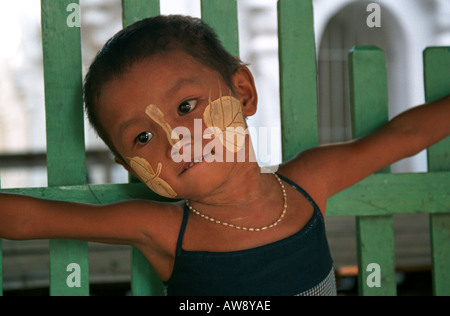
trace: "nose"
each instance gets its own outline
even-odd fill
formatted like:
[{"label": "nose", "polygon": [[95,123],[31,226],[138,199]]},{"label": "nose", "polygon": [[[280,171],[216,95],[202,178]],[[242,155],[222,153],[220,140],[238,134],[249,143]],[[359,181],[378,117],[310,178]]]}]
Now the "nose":
[{"label": "nose", "polygon": [[178,141],[172,145],[168,151],[169,158],[176,163],[185,162],[191,162],[192,143],[192,139],[190,131],[188,128],[182,127],[184,128],[178,128],[174,129],[173,134],[177,137]]}]

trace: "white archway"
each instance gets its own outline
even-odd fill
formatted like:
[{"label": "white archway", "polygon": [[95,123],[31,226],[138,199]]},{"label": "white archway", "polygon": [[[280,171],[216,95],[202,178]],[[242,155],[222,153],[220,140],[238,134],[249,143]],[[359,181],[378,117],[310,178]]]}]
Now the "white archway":
[{"label": "white archway", "polygon": [[[335,14],[331,16],[323,28],[318,47],[319,121],[319,137],[321,143],[338,142],[351,139],[350,104],[348,66],[348,53],[354,45],[376,45],[385,52],[388,72],[389,92],[389,108],[391,117],[404,110],[409,101],[409,91],[414,84],[408,66],[408,39],[403,25],[395,10],[383,5],[381,13],[381,27],[368,27],[366,18],[372,13],[367,11],[368,6],[373,1],[352,1],[347,3],[337,10]],[[409,159],[393,166],[393,172],[419,171],[424,168],[424,157]]]}]

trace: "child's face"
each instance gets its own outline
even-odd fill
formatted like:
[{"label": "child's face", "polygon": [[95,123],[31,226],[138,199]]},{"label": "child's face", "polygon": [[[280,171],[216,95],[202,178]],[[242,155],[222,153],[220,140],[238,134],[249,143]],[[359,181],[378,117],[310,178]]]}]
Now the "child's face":
[{"label": "child's face", "polygon": [[[215,190],[243,165],[238,166],[236,159],[226,159],[226,140],[208,139],[207,125],[213,124],[206,117],[216,116],[215,121],[224,121],[227,126],[246,128],[244,117],[252,115],[256,112],[257,97],[252,77],[246,67],[235,72],[232,79],[237,94],[232,96],[230,90],[219,73],[202,64],[189,55],[179,52],[168,52],[137,63],[123,76],[110,82],[102,89],[98,109],[98,115],[116,149],[125,160],[124,167],[139,178],[158,194],[173,198],[195,198]],[[223,158],[212,162],[207,162],[206,157],[216,156],[223,151]],[[193,162],[199,161],[204,157],[203,161],[192,166]],[[228,150],[233,151],[234,146],[228,146]],[[233,116],[233,123],[227,116]],[[218,150],[221,145],[224,151]],[[211,146],[213,140],[216,146]],[[239,113],[235,111],[240,108]],[[185,157],[180,161],[181,156]]]}]

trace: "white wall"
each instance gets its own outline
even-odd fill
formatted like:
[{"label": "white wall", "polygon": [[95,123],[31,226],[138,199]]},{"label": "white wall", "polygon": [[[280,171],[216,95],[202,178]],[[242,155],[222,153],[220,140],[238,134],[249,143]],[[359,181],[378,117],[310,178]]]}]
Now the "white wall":
[{"label": "white wall", "polygon": [[[424,49],[429,46],[450,46],[450,21],[449,17],[450,1],[440,0],[398,0],[394,1],[382,0],[375,1],[361,0],[314,0],[315,16],[316,41],[318,49],[329,20],[348,6],[365,6],[371,3],[378,3],[381,8],[381,28],[387,28],[390,34],[394,34],[395,40],[386,52],[389,72],[389,78],[390,118],[414,106],[424,103],[423,74],[423,67],[422,54]],[[412,159],[408,159],[393,166],[393,172],[419,172],[426,171],[426,155],[424,151]],[[359,12],[368,16],[371,12],[364,12],[360,10]],[[367,27],[360,24],[362,28]]]}]

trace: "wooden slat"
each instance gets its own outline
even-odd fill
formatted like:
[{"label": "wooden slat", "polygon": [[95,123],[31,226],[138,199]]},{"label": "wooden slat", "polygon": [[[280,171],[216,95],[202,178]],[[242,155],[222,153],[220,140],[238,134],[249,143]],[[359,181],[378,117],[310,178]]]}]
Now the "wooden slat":
[{"label": "wooden slat", "polygon": [[327,216],[333,217],[340,216],[369,216],[403,214],[432,213],[443,212],[450,213],[450,191],[448,190],[450,173],[446,172],[441,173],[423,173],[401,174],[376,174],[371,176],[348,189],[330,198],[327,203]]},{"label": "wooden slat", "polygon": [[202,19],[210,26],[211,26],[218,35],[224,46],[232,55],[239,56],[239,36],[238,21],[237,0],[201,0],[201,7]]},{"label": "wooden slat", "polygon": [[123,26],[125,27],[130,25],[140,20],[153,16],[160,15],[160,0],[122,0],[123,16]]},{"label": "wooden slat", "polygon": [[279,0],[278,5],[280,76],[280,87],[281,109],[283,160],[289,160],[302,151],[318,145],[317,89],[316,60],[313,13],[312,0]]},{"label": "wooden slat", "polygon": [[131,251],[131,257],[132,273],[131,277],[132,291],[132,296],[164,296],[164,286],[161,280],[156,273],[143,254],[136,248],[132,247]]},{"label": "wooden slat", "polygon": [[[432,47],[425,50],[424,55],[424,77],[426,102],[431,102],[449,95],[450,93],[450,47]],[[428,153],[428,171],[433,172],[450,170],[450,137],[446,137],[448,138],[429,148]]]},{"label": "wooden slat", "polygon": [[[47,135],[48,182],[50,186],[67,185],[78,185],[86,183],[84,131],[84,121],[82,91],[81,40],[79,27],[69,27],[67,21],[70,14],[75,12],[67,12],[68,5],[78,5],[79,1],[69,0],[42,0],[41,4],[45,91]],[[86,242],[58,240],[51,240],[50,245],[50,295],[89,295],[88,258],[88,248]],[[66,271],[69,264],[76,263],[81,267],[81,287],[68,288],[67,279],[70,273]]]},{"label": "wooden slat", "polygon": [[66,11],[67,5],[77,2],[68,0],[60,1],[42,0],[42,25],[45,91],[47,135],[47,158],[49,186],[85,184],[86,180],[83,106],[82,91],[81,45],[80,28],[75,27],[71,28],[67,26],[67,18],[70,13]]},{"label": "wooden slat", "polygon": [[[137,296],[156,296],[163,295],[163,284],[148,261],[138,249],[131,247],[131,263],[132,267],[131,284],[132,295]],[[160,14],[160,0],[122,0],[123,18],[123,26],[126,27],[140,20]],[[137,179],[130,175],[130,183],[138,183]],[[155,199],[157,195],[151,194],[151,199]]]},{"label": "wooden slat", "polygon": [[[327,216],[333,217],[386,215],[399,214],[416,214],[423,213],[428,214],[443,213],[450,214],[450,194],[448,187],[450,172],[440,172],[438,173],[387,174],[375,174],[360,182],[348,189],[330,198],[327,204]],[[63,201],[77,201],[81,203],[96,204],[109,204],[122,201],[137,199],[145,199],[152,200],[153,196],[145,184],[112,184],[33,188],[3,189],[2,193],[18,194],[50,200]]]},{"label": "wooden slat", "polygon": [[[350,54],[349,62],[350,72],[353,137],[357,138],[366,135],[385,124],[388,120],[388,92],[386,63],[384,53],[375,47],[355,47]],[[396,295],[393,222],[392,216],[376,216],[372,217],[356,217],[358,262],[359,274],[359,295]],[[368,266],[373,263],[379,264],[381,276],[381,286],[369,287],[367,279],[373,271],[367,271]],[[390,172],[386,168],[383,172]]]},{"label": "wooden slat", "polygon": [[[448,244],[450,240],[450,214],[436,214],[430,215],[430,226],[432,257],[433,290],[435,295],[444,296],[450,295],[450,248]],[[427,102],[435,101],[450,94],[450,47],[442,47],[440,48],[429,48],[425,50],[424,55],[425,93]],[[450,137],[428,149],[428,168],[429,172],[445,171],[450,171]],[[450,187],[450,179],[447,186]]]}]

